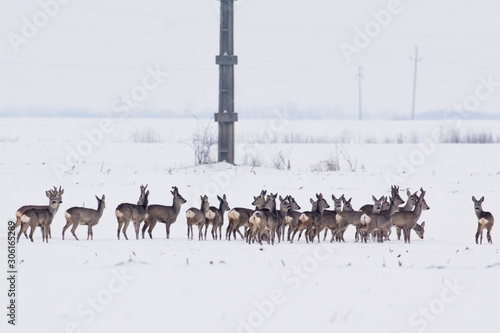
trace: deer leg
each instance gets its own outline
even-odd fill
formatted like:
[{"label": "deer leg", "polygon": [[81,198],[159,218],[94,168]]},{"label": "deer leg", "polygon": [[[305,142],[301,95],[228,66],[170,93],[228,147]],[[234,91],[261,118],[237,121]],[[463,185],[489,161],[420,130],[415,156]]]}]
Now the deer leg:
[{"label": "deer leg", "polygon": [[65,231],[67,230],[72,223],[71,221],[67,221],[66,225],[63,227],[62,234],[62,240],[64,240]]},{"label": "deer leg", "polygon": [[142,221],[138,220],[139,221],[133,221],[134,225],[134,227],[136,235],[136,240],[140,239],[139,238],[140,229],[140,225]]},{"label": "deer leg", "polygon": [[19,241],[20,237],[23,233],[26,234],[26,230],[27,230],[29,225],[26,223],[22,223],[20,229],[20,231],[17,237],[17,244]]},{"label": "deer leg", "polygon": [[401,236],[401,229],[400,227],[396,227],[397,239],[400,240]]},{"label": "deer leg", "polygon": [[169,239],[170,231],[170,229],[171,223],[165,222],[166,232],[166,238]]},{"label": "deer leg", "polygon": [[75,231],[77,228],[79,224],[77,223],[73,223],[73,225],[71,229],[71,233],[72,233],[76,240],[79,240],[75,233]]},{"label": "deer leg", "polygon": [[150,229],[150,224],[149,222],[145,220],[144,223],[144,224],[142,228],[142,239],[146,238],[145,237],[145,232],[149,227]]},{"label": "deer leg", "polygon": [[92,233],[92,228],[89,224],[88,226],[88,234],[87,239],[88,241],[91,236],[93,240]]},{"label": "deer leg", "polygon": [[[199,240],[204,240],[203,233],[203,227],[204,225],[202,224],[200,225],[198,225],[199,231]],[[205,232],[206,234],[206,230],[205,228]],[[206,236],[205,239],[206,241]]]},{"label": "deer leg", "polygon": [[126,232],[127,229],[130,222],[130,220],[126,220],[124,223],[122,232],[124,236],[126,239],[127,241],[128,239]]},{"label": "deer leg", "polygon": [[36,225],[30,225],[30,232],[29,237],[32,242],[33,242],[33,237],[36,227]]},{"label": "deer leg", "polygon": [[491,226],[490,228],[487,228],[487,239],[490,244],[492,244],[491,233],[490,235],[491,230]]}]

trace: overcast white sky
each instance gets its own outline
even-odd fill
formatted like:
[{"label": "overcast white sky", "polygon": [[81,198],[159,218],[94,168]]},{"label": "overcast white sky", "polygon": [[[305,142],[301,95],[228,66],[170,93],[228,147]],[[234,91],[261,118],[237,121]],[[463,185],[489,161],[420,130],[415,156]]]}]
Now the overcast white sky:
[{"label": "overcast white sky", "polygon": [[[279,108],[290,104],[302,109],[322,107],[357,116],[358,91],[355,76],[358,66],[364,67],[363,102],[365,112],[375,117],[389,112],[399,115],[410,114],[413,76],[413,64],[410,59],[417,44],[422,58],[419,63],[416,112],[448,109],[473,94],[481,76],[500,82],[500,1],[430,0],[400,0],[400,13],[392,15],[390,23],[348,62],[339,48],[342,42],[354,44],[355,28],[363,29],[375,21],[371,13],[386,9],[391,1],[299,0],[240,0],[236,2],[235,25],[235,53],[240,58],[236,70],[236,110],[257,107]],[[0,5],[0,109],[44,107],[88,109],[94,111],[108,112],[112,101],[140,83],[146,72],[145,68],[159,66],[170,75],[161,86],[149,95],[139,108],[158,110],[167,109],[181,111],[187,109],[199,113],[217,110],[218,69],[214,61],[219,47],[219,2],[211,0],[74,0],[60,8],[57,14],[32,38],[15,53],[8,37],[10,32],[21,35],[24,17],[31,21],[40,8],[39,1],[25,0],[1,0]],[[478,111],[497,113],[500,102],[500,87],[492,96],[481,102]]]}]

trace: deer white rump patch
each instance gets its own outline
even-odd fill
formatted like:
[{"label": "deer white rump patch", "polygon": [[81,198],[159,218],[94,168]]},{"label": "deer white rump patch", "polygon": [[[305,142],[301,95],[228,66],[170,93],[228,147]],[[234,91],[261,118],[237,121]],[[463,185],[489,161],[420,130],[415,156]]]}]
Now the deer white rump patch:
[{"label": "deer white rump patch", "polygon": [[488,224],[489,221],[485,218],[482,218],[477,221],[481,224]]},{"label": "deer white rump patch", "polygon": [[308,221],[309,221],[309,219],[306,214],[302,213],[304,214],[302,214],[299,216],[299,220],[304,223]]},{"label": "deer white rump patch", "polygon": [[67,212],[65,212],[65,216],[66,220],[67,220],[71,219],[71,214],[70,214]]},{"label": "deer white rump patch", "polygon": [[261,216],[260,218],[259,214],[254,213],[254,215],[253,213],[249,219],[249,222],[253,224],[257,224],[256,225],[260,224],[261,220]]},{"label": "deer white rump patch", "polygon": [[211,210],[209,210],[205,215],[206,218],[209,219],[213,219],[215,216],[215,212],[214,212]]},{"label": "deer white rump patch", "polygon": [[115,213],[116,217],[119,218],[123,217],[124,215],[120,210],[116,210]]},{"label": "deer white rump patch", "polygon": [[228,216],[230,218],[234,220],[238,220],[240,215],[240,213],[233,209],[229,211]]},{"label": "deer white rump patch", "polygon": [[342,216],[341,218],[340,214],[337,214],[336,213],[335,218],[338,224],[342,219]]},{"label": "deer white rump patch", "polygon": [[194,218],[195,216],[195,212],[191,211],[193,210],[189,210],[187,211],[186,212],[186,217],[189,218]]},{"label": "deer white rump patch", "polygon": [[363,224],[369,224],[371,221],[370,217],[366,214],[363,214],[360,219]]},{"label": "deer white rump patch", "polygon": [[290,224],[293,220],[293,218],[289,216],[286,216],[285,218],[285,222],[288,224]]},{"label": "deer white rump patch", "polygon": [[21,221],[25,223],[27,223],[31,220],[30,219],[27,215],[22,215],[21,217]]}]

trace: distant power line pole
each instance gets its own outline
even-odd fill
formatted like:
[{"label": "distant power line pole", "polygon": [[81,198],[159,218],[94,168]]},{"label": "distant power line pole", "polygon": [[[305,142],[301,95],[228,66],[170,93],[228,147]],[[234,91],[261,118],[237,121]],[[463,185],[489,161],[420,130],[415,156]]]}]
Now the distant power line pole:
[{"label": "distant power line pole", "polygon": [[411,120],[414,120],[415,116],[415,103],[416,93],[417,73],[417,64],[423,59],[418,57],[418,46],[415,46],[415,55],[414,57],[410,57],[410,60],[414,61],[414,76],[413,89],[412,108]]},{"label": "distant power line pole", "polygon": [[358,91],[359,91],[358,95],[359,101],[358,99],[359,111],[359,119],[361,122],[362,118],[362,88],[361,81],[363,77],[363,76],[362,72],[363,68],[362,66],[358,66],[358,72],[356,76],[356,77],[358,81]]}]

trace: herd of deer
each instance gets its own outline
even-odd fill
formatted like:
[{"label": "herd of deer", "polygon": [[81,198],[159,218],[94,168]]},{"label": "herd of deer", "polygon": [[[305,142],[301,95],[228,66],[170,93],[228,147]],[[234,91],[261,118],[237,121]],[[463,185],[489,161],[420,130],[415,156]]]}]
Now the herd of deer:
[{"label": "herd of deer", "polygon": [[[236,239],[236,232],[249,243],[265,241],[274,245],[276,239],[280,242],[285,240],[285,232],[288,241],[293,242],[297,233],[299,241],[304,231],[306,242],[320,241],[320,233],[324,231],[323,242],[331,231],[331,243],[335,240],[344,242],[344,233],[351,224],[356,230],[355,241],[367,242],[368,236],[379,242],[389,239],[392,228],[396,228],[398,241],[403,230],[404,242],[410,243],[411,229],[423,240],[425,223],[418,224],[422,211],[430,209],[425,200],[425,192],[422,188],[413,194],[407,189],[407,203],[399,196],[399,186],[391,186],[391,196],[378,199],[372,196],[373,203],[362,206],[359,211],[354,210],[351,204],[351,198],[347,201],[343,194],[338,198],[332,195],[334,210],[326,210],[330,207],[321,193],[316,195],[316,200],[310,199],[312,207],[310,211],[298,212],[301,208],[292,196],[279,197],[279,210],[276,201],[278,195],[263,190],[252,202],[254,209],[242,208],[230,209],[225,193],[222,197],[217,196],[219,207],[210,206],[206,195],[201,196],[201,209],[193,207],[186,211],[188,239],[194,239],[193,226],[198,226],[199,240],[206,239],[208,229],[211,224],[213,240],[222,239],[222,228],[226,211],[229,220],[226,232],[226,240]],[[167,240],[170,234],[170,226],[176,221],[182,205],[187,202],[179,193],[177,187],[172,187],[173,202],[172,206],[156,205],[148,205],[149,189],[141,184],[140,189],[141,193],[137,204],[123,203],[117,206],[115,213],[118,224],[117,236],[120,240],[120,231],[128,241],[126,230],[132,220],[137,238],[139,240],[140,226],[143,222],[142,239],[147,231],[151,239],[153,229],[158,222],[165,223]],[[30,226],[29,238],[32,242],[36,227],[40,227],[43,241],[47,243],[51,235],[51,223],[62,201],[63,189],[55,187],[45,192],[49,200],[49,206],[23,206],[16,211],[16,228],[20,227],[17,242],[23,232],[28,239],[27,230]],[[62,231],[62,240],[67,229],[71,226],[71,232],[77,241],[75,230],[80,225],[88,225],[88,239],[93,239],[93,227],[99,222],[105,207],[105,195],[96,198],[99,204],[97,210],[81,207],[72,207],[65,211],[66,224]],[[478,221],[478,228],[475,237],[476,243],[482,243],[483,230],[487,229],[487,241],[492,244],[491,231],[494,221],[493,214],[482,210],[483,196],[479,201],[472,197]],[[244,227],[244,234],[239,230]]]}]

